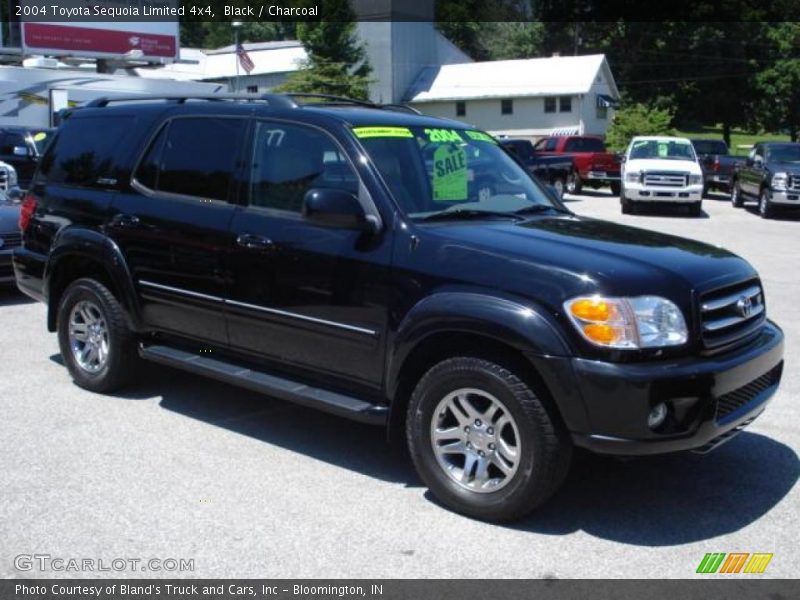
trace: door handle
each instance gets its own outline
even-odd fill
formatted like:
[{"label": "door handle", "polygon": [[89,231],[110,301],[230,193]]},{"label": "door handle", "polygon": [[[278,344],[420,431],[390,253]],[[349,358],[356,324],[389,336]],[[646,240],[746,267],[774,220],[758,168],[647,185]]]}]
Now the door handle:
[{"label": "door handle", "polygon": [[111,221],[111,225],[117,227],[127,227],[125,228],[137,227],[141,223],[140,219],[136,215],[126,214],[121,214],[121,213],[114,216]]},{"label": "door handle", "polygon": [[272,248],[274,245],[272,241],[268,237],[252,234],[245,233],[240,235],[235,239],[238,246],[249,249],[264,250]]}]

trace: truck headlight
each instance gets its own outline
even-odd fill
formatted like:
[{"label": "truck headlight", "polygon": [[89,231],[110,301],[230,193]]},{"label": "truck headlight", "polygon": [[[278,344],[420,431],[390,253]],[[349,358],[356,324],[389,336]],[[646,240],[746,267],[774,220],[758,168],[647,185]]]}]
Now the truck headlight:
[{"label": "truck headlight", "polygon": [[639,182],[640,178],[640,173],[638,172],[626,172],[625,175],[625,181],[633,183],[635,183]]},{"label": "truck headlight", "polygon": [[630,349],[651,348],[681,345],[688,340],[688,332],[683,314],[675,304],[667,299],[655,296],[643,296],[628,298],[596,296],[574,298],[564,303],[564,308],[572,323],[586,340],[595,345],[610,348]]},{"label": "truck headlight", "polygon": [[702,174],[690,174],[689,177],[688,181],[689,185],[699,185],[703,183],[703,178]]},{"label": "truck headlight", "polygon": [[778,190],[786,190],[788,183],[788,174],[784,172],[780,172],[775,174],[772,178],[771,183],[771,188]]}]

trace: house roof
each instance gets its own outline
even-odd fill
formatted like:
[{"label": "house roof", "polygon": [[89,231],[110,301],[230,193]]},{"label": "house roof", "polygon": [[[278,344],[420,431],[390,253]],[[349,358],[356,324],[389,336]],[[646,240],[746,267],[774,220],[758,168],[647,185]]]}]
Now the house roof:
[{"label": "house roof", "polygon": [[573,56],[480,62],[427,67],[421,71],[407,93],[407,102],[427,102],[486,98],[567,95],[588,93],[594,84],[598,75],[602,72],[613,96],[618,98],[618,91],[604,54]]},{"label": "house roof", "polygon": [[[141,68],[136,70],[138,76],[147,78],[187,80],[211,80],[232,77],[236,74],[237,61],[233,45],[222,48],[210,50],[188,48],[181,48],[179,59],[186,62],[177,62],[157,69],[149,68]],[[297,41],[277,41],[273,42],[247,43],[242,44],[256,67],[249,74],[250,76],[297,71],[307,55],[301,43]],[[240,68],[240,76],[249,75]]]}]

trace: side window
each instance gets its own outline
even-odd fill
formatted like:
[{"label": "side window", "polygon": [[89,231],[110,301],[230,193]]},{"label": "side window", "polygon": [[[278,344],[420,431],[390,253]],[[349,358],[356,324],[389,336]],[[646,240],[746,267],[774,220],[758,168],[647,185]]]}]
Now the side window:
[{"label": "side window", "polygon": [[544,150],[548,152],[554,152],[557,150],[557,146],[558,140],[555,138],[549,138],[546,142]]},{"label": "side window", "polygon": [[117,150],[125,147],[124,140],[134,128],[134,116],[124,115],[95,117],[72,117],[63,124],[56,138],[48,147],[42,160],[39,173],[53,183],[90,186],[96,185],[99,178],[117,178],[115,159]]},{"label": "side window", "polygon": [[137,179],[145,185],[140,176],[152,183],[156,191],[192,196],[205,199],[227,200],[231,189],[242,139],[247,123],[246,119],[236,118],[190,117],[171,120],[165,134],[163,142],[156,138],[144,159],[137,174]]},{"label": "side window", "polygon": [[148,148],[137,169],[135,176],[136,181],[142,185],[152,190],[158,189],[158,176],[161,154],[167,134],[168,124],[162,126],[154,139]]},{"label": "side window", "polygon": [[545,151],[545,146],[547,142],[547,139],[540,139],[534,146],[534,152],[541,152]]},{"label": "side window", "polygon": [[302,211],[304,195],[310,188],[337,188],[358,194],[358,179],[341,150],[328,135],[318,130],[301,125],[265,122],[257,122],[254,139],[251,169],[249,203],[254,206],[298,213]]}]

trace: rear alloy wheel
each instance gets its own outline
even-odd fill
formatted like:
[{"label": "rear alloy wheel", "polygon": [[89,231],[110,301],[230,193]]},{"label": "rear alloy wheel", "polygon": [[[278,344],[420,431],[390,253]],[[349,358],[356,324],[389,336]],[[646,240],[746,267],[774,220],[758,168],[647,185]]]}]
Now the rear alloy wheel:
[{"label": "rear alloy wheel", "polygon": [[566,187],[566,192],[570,194],[580,194],[582,189],[583,184],[579,174],[575,171],[573,171],[567,176]]},{"label": "rear alloy wheel", "polygon": [[731,196],[731,200],[732,206],[736,208],[740,208],[744,206],[743,198],[741,192],[740,186],[738,181],[735,181],[732,187]]},{"label": "rear alloy wheel", "polygon": [[769,197],[769,191],[767,188],[763,188],[759,200],[759,213],[762,218],[766,219],[770,219],[774,217],[774,208],[772,203]]},{"label": "rear alloy wheel", "polygon": [[407,438],[409,450],[419,475],[438,499],[451,509],[474,518],[499,521],[520,518],[549,498],[563,482],[570,464],[572,447],[561,425],[550,416],[536,391],[505,367],[487,360],[465,356],[444,360],[428,371],[419,382],[410,399],[407,417]]},{"label": "rear alloy wheel", "polygon": [[79,279],[69,285],[62,297],[58,311],[58,339],[62,357],[75,383],[81,387],[96,392],[111,392],[127,384],[136,374],[139,360],[136,350],[136,341],[128,327],[125,312],[115,297],[104,285],[93,279]]}]

